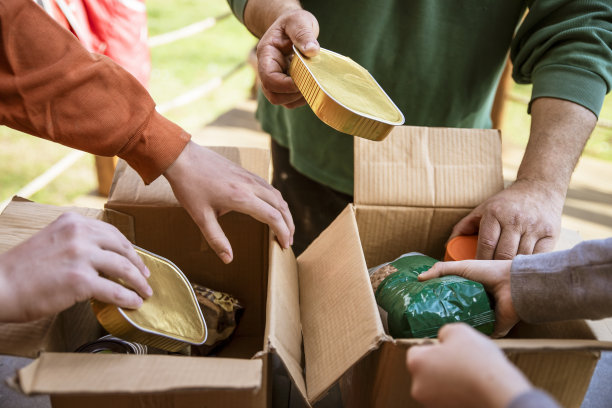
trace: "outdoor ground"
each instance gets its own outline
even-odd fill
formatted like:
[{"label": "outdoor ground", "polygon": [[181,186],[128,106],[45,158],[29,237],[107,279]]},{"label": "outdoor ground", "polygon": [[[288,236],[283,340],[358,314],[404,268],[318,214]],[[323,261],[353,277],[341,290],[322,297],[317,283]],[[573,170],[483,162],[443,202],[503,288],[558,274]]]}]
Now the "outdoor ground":
[{"label": "outdoor ground", "polygon": [[[215,27],[187,39],[152,49],[153,69],[150,90],[158,104],[163,104],[191,89],[228,72],[245,60],[256,41],[232,16],[221,20]],[[192,133],[195,140],[202,144],[245,145],[267,148],[269,141],[268,136],[261,132],[253,116],[256,103],[248,98],[254,76],[250,67],[245,65],[227,79],[217,90],[187,106],[170,110],[166,115]],[[612,129],[601,127],[592,136],[573,176],[563,214],[563,228],[578,232],[583,239],[594,239],[612,236]],[[0,202],[9,198],[32,180],[70,152],[70,149],[8,129],[0,126]],[[86,155],[39,192],[28,198],[41,203],[102,207],[106,198],[97,195],[97,181],[92,156]],[[152,37],[210,17],[226,14],[229,10],[224,0],[205,1],[197,0],[148,0],[149,28]],[[511,90],[513,97],[507,101],[506,112],[502,125],[504,177],[508,183],[514,179],[528,135],[529,119],[523,99],[529,97],[530,87],[514,85]],[[612,355],[607,354],[598,369],[599,382],[591,389],[583,406],[591,408],[610,406],[610,391],[604,380],[612,377]],[[605,123],[612,123],[612,97],[608,96],[600,118]],[[48,407],[48,399],[42,397],[22,406]],[[13,371],[14,366],[0,360],[0,376]]]}]

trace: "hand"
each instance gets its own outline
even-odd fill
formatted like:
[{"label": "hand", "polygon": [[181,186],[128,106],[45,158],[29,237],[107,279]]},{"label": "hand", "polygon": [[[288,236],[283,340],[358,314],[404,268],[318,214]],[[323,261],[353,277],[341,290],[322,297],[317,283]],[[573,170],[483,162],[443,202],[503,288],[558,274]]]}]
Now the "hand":
[{"label": "hand", "polygon": [[304,10],[291,10],[279,16],[261,38],[257,47],[258,71],[263,93],[270,102],[277,105],[282,105],[288,108],[294,108],[304,105],[306,101],[287,72],[289,65],[289,58],[293,53],[292,47],[293,43],[305,55],[311,57],[317,55],[320,47],[316,39],[319,33],[319,27],[316,18],[310,13]]},{"label": "hand", "polygon": [[415,346],[410,347],[407,354],[407,366],[412,378],[411,396],[426,407],[476,407],[497,408],[507,407],[514,398],[533,388],[529,382],[518,369],[509,362],[501,350],[489,339],[464,323],[454,323],[443,326],[438,333],[439,344]]},{"label": "hand", "polygon": [[229,242],[218,222],[217,218],[231,211],[244,213],[270,226],[282,246],[287,249],[293,242],[294,224],[287,204],[279,192],[264,180],[211,150],[198,145],[190,141],[177,159],[164,174],[171,186],[176,197],[196,223],[210,246],[225,264],[233,260],[233,253]]},{"label": "hand", "polygon": [[510,274],[512,261],[495,261],[471,260],[469,261],[447,262],[439,262],[427,271],[418,276],[419,281],[424,281],[442,276],[453,275],[457,275],[483,284],[485,290],[494,296],[496,304],[495,310],[496,318],[495,328],[492,337],[496,338],[505,336],[514,325],[520,320],[512,302]]},{"label": "hand", "polygon": [[[65,213],[39,232],[19,245],[0,255],[0,322],[21,322],[33,320],[62,311],[76,303],[92,297],[104,302],[127,308],[139,308],[145,298],[152,295],[152,290],[145,279],[151,275],[129,241],[113,226],[104,222],[87,218],[75,213]],[[131,290],[111,280],[121,279]]]},{"label": "hand", "polygon": [[450,238],[460,235],[472,235],[478,233],[477,259],[495,259],[500,260],[511,259],[518,254],[528,254],[552,251],[560,231],[561,217],[565,194],[542,183],[525,180],[518,180],[513,184],[504,190],[489,198],[456,224],[452,231]]}]

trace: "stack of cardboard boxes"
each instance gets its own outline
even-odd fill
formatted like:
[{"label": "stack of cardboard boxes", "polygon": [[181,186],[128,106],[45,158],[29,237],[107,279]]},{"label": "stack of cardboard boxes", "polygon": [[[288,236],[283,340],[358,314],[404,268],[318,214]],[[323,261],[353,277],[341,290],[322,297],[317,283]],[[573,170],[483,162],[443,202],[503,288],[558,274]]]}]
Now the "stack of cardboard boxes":
[{"label": "stack of cardboard boxes", "polygon": [[[245,313],[230,344],[217,357],[107,355],[71,353],[77,346],[100,336],[101,330],[86,301],[56,316],[26,324],[4,324],[0,330],[0,353],[37,357],[32,364],[19,371],[11,381],[25,393],[49,393],[54,407],[178,407],[207,406],[264,407],[270,405],[275,381],[271,371],[272,360],[279,361],[308,406],[322,398],[330,388],[339,382],[345,407],[403,407],[418,406],[409,396],[410,377],[405,367],[405,351],[423,339],[393,339],[384,333],[366,269],[414,250],[441,259],[445,241],[455,223],[486,198],[503,188],[500,137],[498,131],[397,127],[383,143],[355,139],[355,199],[297,260],[290,250],[282,250],[266,226],[245,215],[230,212],[219,220],[234,249],[234,262],[225,266],[208,246],[194,223],[179,205],[163,177],[148,186],[123,161],[118,165],[110,195],[104,210],[58,208],[19,200],[13,201],[0,216],[0,251],[5,251],[40,230],[64,211],[73,210],[112,223],[137,245],[172,260],[190,280],[234,295],[245,305]],[[579,407],[602,349],[612,349],[610,328],[603,322],[576,321],[537,326],[519,324],[506,339],[496,341],[533,382],[553,394],[564,407]],[[269,174],[269,155],[264,149],[216,148],[222,154],[267,179]]]}]

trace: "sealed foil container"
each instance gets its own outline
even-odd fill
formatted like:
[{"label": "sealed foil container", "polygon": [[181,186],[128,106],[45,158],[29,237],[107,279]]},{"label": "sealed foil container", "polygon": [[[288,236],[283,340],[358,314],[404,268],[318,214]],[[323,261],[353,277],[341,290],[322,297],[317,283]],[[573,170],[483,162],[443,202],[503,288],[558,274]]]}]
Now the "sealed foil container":
[{"label": "sealed foil container", "polygon": [[294,56],[290,62],[289,73],[300,91],[313,111],[324,123],[341,132],[377,141],[383,140],[394,127],[404,123],[404,117],[402,113],[366,69],[349,58],[328,50],[321,48],[319,54],[313,57],[306,57],[294,46]]},{"label": "sealed foil container", "polygon": [[92,308],[100,324],[111,334],[122,339],[173,352],[182,351],[188,344],[195,345],[201,345],[206,341],[207,329],[203,316],[192,286],[180,269],[169,260],[138,247],[134,247],[137,252],[151,272],[148,282],[153,290],[153,295],[144,301],[142,306],[138,309],[126,309],[92,299]]}]

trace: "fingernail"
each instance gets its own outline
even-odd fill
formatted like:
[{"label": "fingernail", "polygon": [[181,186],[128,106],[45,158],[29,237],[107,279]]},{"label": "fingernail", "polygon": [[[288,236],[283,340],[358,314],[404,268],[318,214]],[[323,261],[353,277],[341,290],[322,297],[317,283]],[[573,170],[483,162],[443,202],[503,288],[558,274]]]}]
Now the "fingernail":
[{"label": "fingernail", "polygon": [[152,296],[153,295],[153,291],[151,287],[149,286],[148,285],[145,289],[145,292],[148,297]]},{"label": "fingernail", "polygon": [[224,251],[225,252],[221,252],[219,255],[221,259],[225,264],[229,264],[232,260],[232,258],[231,256],[228,252]]},{"label": "fingernail", "polygon": [[304,50],[305,51],[316,48],[317,44],[311,41],[307,43],[306,43],[303,48]]},{"label": "fingernail", "polygon": [[151,275],[151,273],[149,269],[145,266],[144,269],[144,273],[147,278],[149,278]]},{"label": "fingernail", "polygon": [[133,308],[135,309],[141,307],[143,303],[143,299],[139,296],[135,294],[133,295],[132,296],[132,302],[131,302],[134,306]]}]

